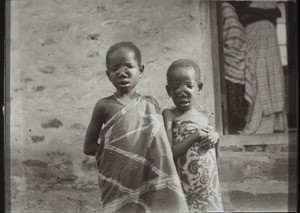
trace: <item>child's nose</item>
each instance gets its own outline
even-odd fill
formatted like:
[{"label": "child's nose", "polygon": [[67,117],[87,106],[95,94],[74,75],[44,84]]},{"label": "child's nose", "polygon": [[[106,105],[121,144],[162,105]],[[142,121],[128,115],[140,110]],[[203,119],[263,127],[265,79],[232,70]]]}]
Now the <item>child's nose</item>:
[{"label": "child's nose", "polygon": [[125,66],[123,66],[119,68],[118,75],[121,76],[127,76],[128,74],[128,68]]},{"label": "child's nose", "polygon": [[185,86],[182,86],[178,88],[177,93],[181,95],[187,95],[187,90]]},{"label": "child's nose", "polygon": [[186,89],[188,88],[184,85],[180,86],[178,89],[180,92],[188,90]]}]

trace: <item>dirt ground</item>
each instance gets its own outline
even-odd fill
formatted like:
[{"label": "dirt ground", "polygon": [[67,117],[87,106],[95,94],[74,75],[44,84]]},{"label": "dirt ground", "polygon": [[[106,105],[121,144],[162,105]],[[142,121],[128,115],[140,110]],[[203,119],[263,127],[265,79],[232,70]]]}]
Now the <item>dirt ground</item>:
[{"label": "dirt ground", "polygon": [[20,196],[16,199],[11,199],[11,208],[9,212],[23,212],[21,213],[30,212],[40,212],[38,213],[47,212],[92,212],[101,212],[100,191],[98,187],[92,188],[80,189],[74,188],[67,186],[54,186],[56,187],[45,188],[39,189],[41,190],[31,189],[27,190],[26,195]]}]

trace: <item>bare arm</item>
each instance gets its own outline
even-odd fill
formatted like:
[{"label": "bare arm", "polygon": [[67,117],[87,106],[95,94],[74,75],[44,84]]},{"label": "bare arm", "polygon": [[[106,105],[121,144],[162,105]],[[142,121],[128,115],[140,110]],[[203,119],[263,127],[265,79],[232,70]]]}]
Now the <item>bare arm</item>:
[{"label": "bare arm", "polygon": [[101,105],[101,101],[99,101],[96,105],[93,112],[91,120],[87,129],[85,137],[83,150],[84,154],[92,156],[95,156],[96,153],[99,148],[100,145],[97,143],[102,126],[104,122],[104,118]]},{"label": "bare arm", "polygon": [[168,136],[169,141],[171,145],[173,156],[174,158],[178,158],[180,155],[184,154],[193,143],[198,140],[202,137],[206,135],[206,134],[204,131],[200,130],[193,133],[187,137],[183,139],[180,143],[173,144],[172,126],[173,118],[173,114],[171,110],[165,109],[162,114],[163,116],[165,128]]},{"label": "bare arm", "polygon": [[204,137],[202,142],[208,145],[204,148],[208,149],[211,148],[215,148],[216,156],[217,160],[219,156],[219,142],[221,142],[221,139],[219,133],[213,129],[213,128],[210,124],[208,128],[212,130],[208,131],[208,134]]},{"label": "bare arm", "polygon": [[199,130],[197,131],[196,131],[185,138],[179,143],[173,144],[172,147],[171,145],[174,158],[177,158],[183,154],[191,147],[193,143],[200,140],[206,133],[204,131],[200,130]]}]

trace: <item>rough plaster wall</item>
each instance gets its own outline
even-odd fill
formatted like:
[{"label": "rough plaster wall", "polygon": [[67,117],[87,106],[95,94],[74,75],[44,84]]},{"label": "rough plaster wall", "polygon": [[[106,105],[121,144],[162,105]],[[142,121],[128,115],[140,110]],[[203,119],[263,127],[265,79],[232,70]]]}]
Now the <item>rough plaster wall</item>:
[{"label": "rough plaster wall", "polygon": [[133,41],[141,50],[145,73],[140,82],[138,89],[140,93],[153,95],[163,107],[173,106],[164,88],[166,82],[165,73],[171,62],[179,58],[190,58],[198,63],[203,72],[204,88],[202,96],[199,100],[198,107],[214,114],[213,85],[209,13],[210,9],[208,2],[192,0],[174,0],[170,1],[152,0],[96,0],[20,0],[11,2],[10,79],[10,135],[12,196],[16,201],[21,195],[25,195],[32,189],[46,188],[49,184],[54,186],[65,183],[77,187],[97,187],[97,177],[93,159],[85,156],[82,151],[84,136],[94,106],[98,99],[112,94],[115,90],[106,77],[105,72],[105,53],[111,45],[120,41]]}]

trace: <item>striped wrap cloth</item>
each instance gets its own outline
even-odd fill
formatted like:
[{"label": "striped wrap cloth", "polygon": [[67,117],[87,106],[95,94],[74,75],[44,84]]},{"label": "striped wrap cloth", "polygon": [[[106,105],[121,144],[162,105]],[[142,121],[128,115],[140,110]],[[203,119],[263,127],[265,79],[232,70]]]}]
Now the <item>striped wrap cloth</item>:
[{"label": "striped wrap cloth", "polygon": [[101,198],[103,205],[102,212],[188,212],[188,209],[177,172],[175,166],[171,149],[163,124],[160,107],[152,96],[143,96],[138,99],[132,101],[108,121],[101,131],[100,136],[100,141],[103,145],[103,150],[96,153],[96,159],[98,168],[99,186],[101,190]]}]

